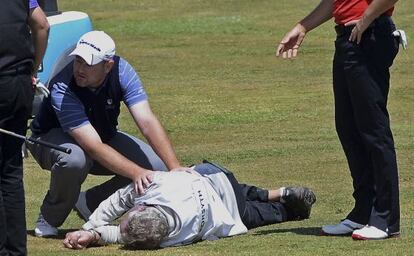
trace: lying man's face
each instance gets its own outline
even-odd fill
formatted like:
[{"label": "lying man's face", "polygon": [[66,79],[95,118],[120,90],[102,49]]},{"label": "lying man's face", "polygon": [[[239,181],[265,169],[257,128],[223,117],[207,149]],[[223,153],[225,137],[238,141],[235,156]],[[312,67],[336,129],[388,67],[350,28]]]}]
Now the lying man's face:
[{"label": "lying man's face", "polygon": [[144,211],[148,206],[144,205],[136,205],[127,212],[124,216],[120,223],[120,231],[122,235],[125,235],[127,232],[128,225],[129,221],[136,213]]}]

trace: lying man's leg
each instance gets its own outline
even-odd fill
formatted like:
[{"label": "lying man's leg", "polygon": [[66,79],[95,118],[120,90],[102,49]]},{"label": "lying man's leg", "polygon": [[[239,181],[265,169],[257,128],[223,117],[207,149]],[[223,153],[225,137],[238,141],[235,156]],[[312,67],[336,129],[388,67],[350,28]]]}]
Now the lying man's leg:
[{"label": "lying man's leg", "polygon": [[292,220],[300,220],[309,218],[312,205],[316,201],[316,197],[312,191],[305,187],[290,187],[271,190],[267,190],[254,186],[243,184],[239,184],[232,172],[217,164],[209,162],[205,160],[204,163],[195,167],[196,171],[205,176],[211,175],[219,172],[223,172],[229,181],[233,189],[235,194],[240,215],[243,222],[249,229],[265,225],[277,223]]}]

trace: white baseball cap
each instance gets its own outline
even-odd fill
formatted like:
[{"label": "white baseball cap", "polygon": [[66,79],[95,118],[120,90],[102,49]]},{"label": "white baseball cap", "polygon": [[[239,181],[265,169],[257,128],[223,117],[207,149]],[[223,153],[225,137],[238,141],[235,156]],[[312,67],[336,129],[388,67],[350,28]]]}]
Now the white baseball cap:
[{"label": "white baseball cap", "polygon": [[85,34],[81,37],[77,43],[76,47],[69,55],[71,56],[76,55],[81,57],[85,60],[88,65],[94,65],[99,63],[103,61],[111,60],[115,54],[115,44],[111,37],[102,31],[92,31]]}]

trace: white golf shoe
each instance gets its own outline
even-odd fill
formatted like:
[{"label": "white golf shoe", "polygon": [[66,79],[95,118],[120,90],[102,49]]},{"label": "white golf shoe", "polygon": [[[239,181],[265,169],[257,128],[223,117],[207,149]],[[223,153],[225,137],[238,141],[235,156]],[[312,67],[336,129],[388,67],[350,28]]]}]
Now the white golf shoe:
[{"label": "white golf shoe", "polygon": [[354,230],[360,229],[364,227],[364,225],[346,219],[337,224],[331,225],[326,225],[322,227],[322,231],[324,235],[340,236],[351,235]]},{"label": "white golf shoe", "polygon": [[352,233],[352,238],[355,240],[370,240],[385,239],[389,237],[389,235],[384,231],[377,228],[376,227],[367,225],[367,226],[364,227],[360,229],[356,230]]}]

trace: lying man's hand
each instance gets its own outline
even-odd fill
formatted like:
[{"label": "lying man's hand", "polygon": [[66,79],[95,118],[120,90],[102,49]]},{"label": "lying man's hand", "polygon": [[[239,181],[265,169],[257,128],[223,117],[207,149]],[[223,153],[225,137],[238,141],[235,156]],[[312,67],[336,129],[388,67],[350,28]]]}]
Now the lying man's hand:
[{"label": "lying man's hand", "polygon": [[66,248],[73,249],[82,249],[86,248],[88,245],[98,242],[94,240],[96,240],[96,236],[90,231],[82,230],[80,230],[76,231],[67,233],[63,243]]}]

